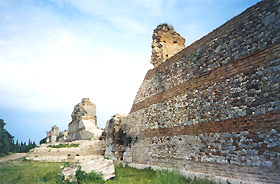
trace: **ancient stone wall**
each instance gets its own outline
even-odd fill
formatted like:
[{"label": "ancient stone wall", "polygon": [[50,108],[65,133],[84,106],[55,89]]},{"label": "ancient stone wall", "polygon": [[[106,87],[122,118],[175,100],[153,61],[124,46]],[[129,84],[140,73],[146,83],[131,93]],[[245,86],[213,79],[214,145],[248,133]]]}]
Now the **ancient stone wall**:
[{"label": "ancient stone wall", "polygon": [[137,163],[154,165],[167,162],[175,165],[188,172],[193,172],[224,177],[237,181],[256,183],[278,183],[280,179],[280,49],[280,1],[274,0],[265,0],[249,8],[245,11],[232,19],[153,69],[148,72],[136,96],[130,113],[127,118],[126,123],[128,134],[137,141],[125,155],[132,156],[132,162]]}]

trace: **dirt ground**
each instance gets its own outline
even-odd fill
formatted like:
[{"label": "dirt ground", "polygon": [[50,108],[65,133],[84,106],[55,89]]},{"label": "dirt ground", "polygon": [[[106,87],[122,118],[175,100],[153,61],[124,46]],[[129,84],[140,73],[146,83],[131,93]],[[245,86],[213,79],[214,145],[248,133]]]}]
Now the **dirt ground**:
[{"label": "dirt ground", "polygon": [[0,157],[0,162],[6,162],[4,161],[14,160],[27,156],[27,153],[16,153],[14,154],[2,157]]}]

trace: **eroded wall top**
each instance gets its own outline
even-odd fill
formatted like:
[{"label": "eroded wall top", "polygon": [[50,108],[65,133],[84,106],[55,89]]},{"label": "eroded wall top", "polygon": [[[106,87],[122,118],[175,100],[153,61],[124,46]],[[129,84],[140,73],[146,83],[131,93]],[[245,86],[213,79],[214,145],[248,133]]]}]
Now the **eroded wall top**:
[{"label": "eroded wall top", "polygon": [[174,29],[173,27],[167,24],[160,24],[154,31],[153,35],[152,48],[151,64],[153,64],[155,68],[156,67],[180,51],[184,48],[185,48],[185,39],[178,34]]},{"label": "eroded wall top", "polygon": [[80,103],[75,106],[71,116],[72,116],[72,121],[77,120],[75,119],[80,119],[85,116],[91,117],[95,117],[96,115],[96,108],[95,104],[90,101],[89,98],[83,98],[81,103]]}]

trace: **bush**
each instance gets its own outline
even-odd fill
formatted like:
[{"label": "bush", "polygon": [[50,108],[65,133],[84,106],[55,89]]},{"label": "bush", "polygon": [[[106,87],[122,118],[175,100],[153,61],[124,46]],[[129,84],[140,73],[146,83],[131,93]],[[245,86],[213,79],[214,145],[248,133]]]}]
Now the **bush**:
[{"label": "bush", "polygon": [[45,175],[42,177],[42,181],[44,182],[48,182],[53,181],[53,177],[54,179],[57,175],[57,172],[53,171],[55,172],[49,172]]},{"label": "bush", "polygon": [[44,139],[40,140],[40,145],[46,143],[46,139],[48,138],[42,138]]},{"label": "bush", "polygon": [[3,157],[7,155],[8,154],[3,153],[0,153],[0,157]]},{"label": "bush", "polygon": [[84,171],[82,171],[80,165],[78,169],[76,172],[76,177],[79,184],[93,183],[96,184],[102,184],[106,181],[104,181],[102,175],[103,177],[102,173],[97,173],[93,171],[89,173],[87,173]]},{"label": "bush", "polygon": [[58,145],[49,145],[48,148],[66,148],[77,147],[80,145],[78,144],[60,144]]}]

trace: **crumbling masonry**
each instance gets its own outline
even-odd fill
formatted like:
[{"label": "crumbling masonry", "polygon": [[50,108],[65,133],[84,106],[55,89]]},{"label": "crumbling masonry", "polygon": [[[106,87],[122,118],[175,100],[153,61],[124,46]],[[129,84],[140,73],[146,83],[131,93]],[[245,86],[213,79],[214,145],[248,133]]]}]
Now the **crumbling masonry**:
[{"label": "crumbling masonry", "polygon": [[[256,4],[176,54],[162,62],[157,62],[157,55],[162,55],[164,51],[153,51],[152,62],[156,68],[149,70],[137,94],[125,124],[127,135],[133,138],[132,144],[126,148],[123,159],[132,166],[157,166],[166,164],[175,165],[186,175],[207,176],[218,181],[225,182],[227,178],[231,183],[280,183],[280,177],[280,0],[265,0]],[[158,35],[152,44],[158,41]]]}]

